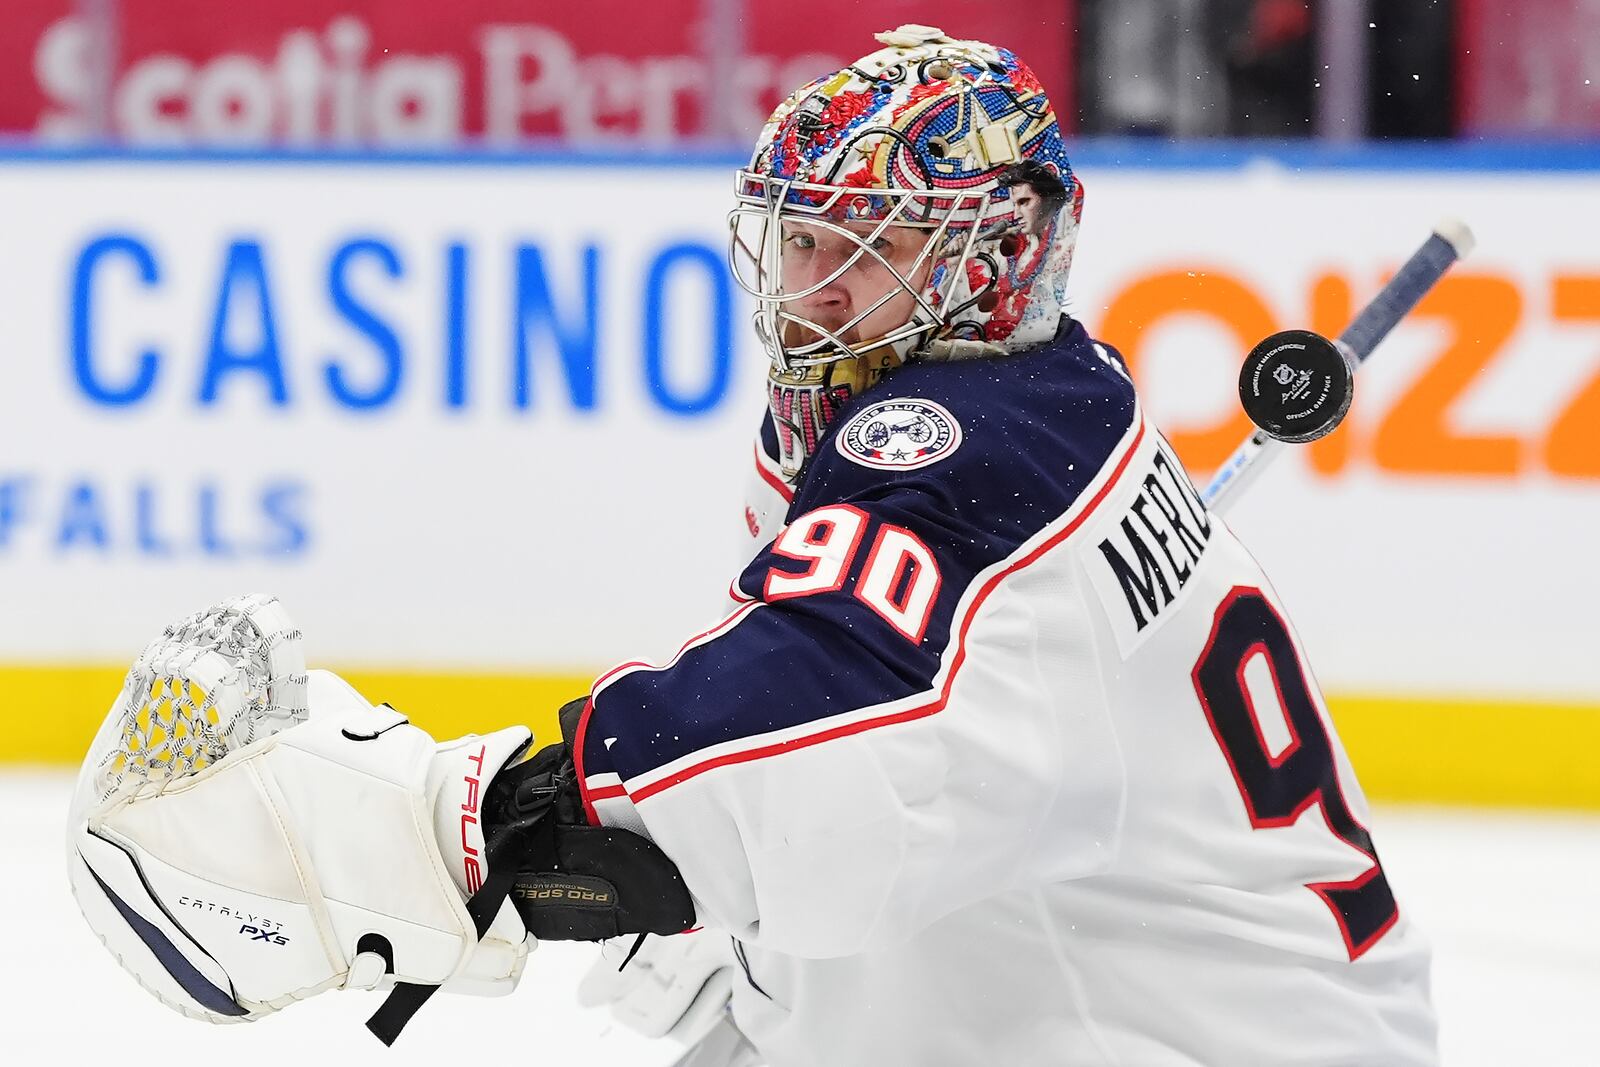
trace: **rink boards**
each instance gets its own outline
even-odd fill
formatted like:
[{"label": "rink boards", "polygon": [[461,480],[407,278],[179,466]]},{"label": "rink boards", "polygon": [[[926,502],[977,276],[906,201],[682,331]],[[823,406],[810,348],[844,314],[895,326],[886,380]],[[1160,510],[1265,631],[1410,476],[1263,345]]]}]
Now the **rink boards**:
[{"label": "rink boards", "polygon": [[[733,161],[561,155],[450,158],[85,156],[19,151],[0,155],[0,293],[6,307],[0,402],[0,760],[73,761],[115,691],[122,666],[165,621],[236,591],[275,591],[305,629],[312,662],[362,670],[372,696],[412,708],[440,733],[528,720],[550,733],[550,710],[613,661],[669,652],[714,615],[743,545],[739,495],[761,406],[762,361],[721,249]],[[1600,668],[1593,617],[1600,577],[1590,544],[1600,521],[1600,261],[1586,219],[1600,193],[1600,160],[1576,150],[1253,155],[1229,149],[1164,153],[1099,145],[1079,154],[1088,200],[1068,306],[1133,363],[1149,409],[1199,476],[1244,434],[1233,384],[1243,350],[1271,330],[1299,325],[1333,333],[1444,214],[1462,217],[1478,232],[1478,247],[1364,369],[1348,426],[1275,468],[1229,516],[1285,597],[1369,792],[1394,798],[1600,807],[1600,776],[1577,757],[1600,741]]]}]

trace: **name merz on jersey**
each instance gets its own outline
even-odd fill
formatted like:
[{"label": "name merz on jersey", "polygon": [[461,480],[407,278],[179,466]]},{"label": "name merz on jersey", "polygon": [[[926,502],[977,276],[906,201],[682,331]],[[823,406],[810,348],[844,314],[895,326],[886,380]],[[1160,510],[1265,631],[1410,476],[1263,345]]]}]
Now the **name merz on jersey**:
[{"label": "name merz on jersey", "polygon": [[1167,443],[1161,439],[1140,482],[1140,488],[1125,512],[1109,524],[1096,545],[1103,566],[1090,565],[1092,580],[1112,621],[1120,650],[1124,657],[1166,616],[1203,561],[1212,533],[1212,518]]}]

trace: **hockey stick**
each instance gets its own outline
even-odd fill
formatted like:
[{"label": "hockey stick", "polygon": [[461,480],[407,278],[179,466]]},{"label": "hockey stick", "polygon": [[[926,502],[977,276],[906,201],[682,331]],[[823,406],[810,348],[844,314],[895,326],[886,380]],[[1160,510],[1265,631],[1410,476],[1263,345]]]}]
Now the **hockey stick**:
[{"label": "hockey stick", "polygon": [[[1450,219],[1438,224],[1431,235],[1345,329],[1334,343],[1353,370],[1366,360],[1384,338],[1458,260],[1468,254],[1476,242],[1469,228],[1462,221]],[[1285,442],[1258,428],[1238,447],[1208,483],[1201,495],[1209,509],[1220,511],[1284,449]]]}]

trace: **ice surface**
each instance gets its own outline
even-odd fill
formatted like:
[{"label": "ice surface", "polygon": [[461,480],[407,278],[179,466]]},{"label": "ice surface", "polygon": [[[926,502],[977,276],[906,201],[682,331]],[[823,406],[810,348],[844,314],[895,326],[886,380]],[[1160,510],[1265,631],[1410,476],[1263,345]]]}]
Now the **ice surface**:
[{"label": "ice surface", "polygon": [[[181,1018],[138,989],[95,941],[72,903],[63,868],[63,823],[71,779],[60,772],[11,772],[0,775],[0,937],[5,963],[0,981],[0,1044],[6,1064],[26,1065],[60,1059],[68,1049],[126,1067],[225,1062],[228,1067],[279,1067],[292,1062],[373,1062],[389,1067],[436,1067],[512,1053],[528,1064],[584,1063],[586,1067],[654,1067],[672,1062],[673,1047],[645,1041],[611,1024],[604,1012],[580,1009],[571,992],[592,954],[589,946],[546,944],[531,957],[521,988],[509,998],[437,997],[420,1013],[392,1051],[384,1052],[361,1024],[382,998],[369,993],[329,993],[250,1026],[213,1026]],[[1379,808],[1372,832],[1401,903],[1431,936],[1436,949],[1434,984],[1441,1021],[1443,1061],[1449,1067],[1498,1067],[1518,1063],[1576,1067],[1600,1062],[1600,844],[1600,817]]]}]

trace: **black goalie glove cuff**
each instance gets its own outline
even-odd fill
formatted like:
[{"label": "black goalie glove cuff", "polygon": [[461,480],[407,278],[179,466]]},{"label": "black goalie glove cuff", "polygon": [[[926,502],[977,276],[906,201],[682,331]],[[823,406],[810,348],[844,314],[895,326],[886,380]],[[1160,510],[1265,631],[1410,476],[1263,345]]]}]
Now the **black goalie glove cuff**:
[{"label": "black goalie glove cuff", "polygon": [[508,896],[530,932],[539,940],[600,940],[627,934],[676,934],[694,926],[695,914],[691,897],[675,864],[650,839],[624,829],[588,825],[585,817],[570,741],[587,700],[578,699],[560,709],[564,742],[545,747],[522,762],[507,767],[490,785],[485,804],[487,836],[491,841],[507,833],[526,833],[526,847],[508,860],[515,868]]},{"label": "black goalie glove cuff", "polygon": [[[696,920],[692,900],[676,866],[651,840],[627,830],[587,825],[570,742],[586,699],[563,706],[560,716],[565,739],[503,769],[490,784],[482,807],[488,877],[466,905],[481,937],[508,896],[529,931],[538,940],[600,940],[626,934],[676,934],[691,928]],[[434,985],[400,984],[366,1025],[389,1045],[436,989]]]}]

